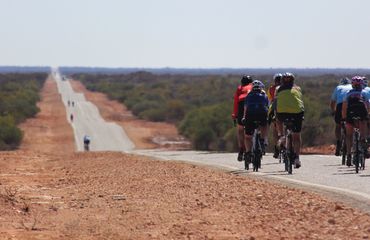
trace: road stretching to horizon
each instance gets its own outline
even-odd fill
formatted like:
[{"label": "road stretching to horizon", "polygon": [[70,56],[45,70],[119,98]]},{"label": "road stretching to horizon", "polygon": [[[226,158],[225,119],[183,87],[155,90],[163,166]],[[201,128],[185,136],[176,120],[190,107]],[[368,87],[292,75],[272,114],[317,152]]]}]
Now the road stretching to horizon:
[{"label": "road stretching to horizon", "polygon": [[[67,80],[62,80],[62,77],[58,71],[54,69],[53,74],[54,78],[57,83],[59,93],[66,108],[67,117],[67,121],[69,121],[74,131],[75,142],[77,151],[84,151],[83,139],[86,134],[91,137],[90,151],[126,151],[134,149],[134,145],[123,130],[118,124],[110,122],[106,122],[101,116],[97,107],[93,104],[85,99],[84,94],[74,92],[69,81]],[[69,118],[73,113],[73,121]],[[67,104],[69,100],[70,105]]]},{"label": "road stretching to horizon", "polygon": [[[370,212],[370,165],[364,170],[356,174],[354,168],[341,165],[341,158],[327,155],[305,155],[301,156],[302,166],[300,169],[294,169],[292,175],[288,175],[284,170],[284,165],[280,163],[269,154],[265,155],[262,161],[262,167],[259,172],[255,173],[244,170],[244,163],[236,160],[237,153],[215,153],[195,151],[171,151],[158,149],[152,150],[138,150],[134,149],[134,145],[120,126],[114,123],[107,123],[101,116],[96,106],[86,100],[83,94],[74,92],[68,80],[63,80],[59,72],[54,69],[53,74],[58,86],[59,92],[66,107],[67,117],[73,128],[76,142],[77,151],[83,151],[83,136],[86,134],[92,137],[91,146],[91,151],[118,151],[149,156],[164,160],[169,160],[182,161],[211,166],[223,169],[234,174],[266,178],[322,192],[329,192],[335,195],[345,196],[362,206],[360,207]],[[68,106],[68,100],[76,102],[74,107]],[[75,114],[73,122],[70,121],[69,117],[71,113]]]}]

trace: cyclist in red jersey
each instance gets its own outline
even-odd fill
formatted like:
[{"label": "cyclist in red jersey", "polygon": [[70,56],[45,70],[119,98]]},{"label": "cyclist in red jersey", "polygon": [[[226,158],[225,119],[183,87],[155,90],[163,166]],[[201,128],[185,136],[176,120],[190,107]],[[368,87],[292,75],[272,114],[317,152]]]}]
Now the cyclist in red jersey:
[{"label": "cyclist in red jersey", "polygon": [[238,161],[242,161],[244,157],[245,153],[245,147],[244,126],[242,122],[242,121],[244,114],[244,104],[246,96],[247,96],[252,89],[252,81],[253,83],[252,77],[245,75],[244,75],[241,80],[241,85],[238,86],[234,95],[234,106],[232,116],[235,125],[237,122],[237,132],[239,151],[237,159]]}]

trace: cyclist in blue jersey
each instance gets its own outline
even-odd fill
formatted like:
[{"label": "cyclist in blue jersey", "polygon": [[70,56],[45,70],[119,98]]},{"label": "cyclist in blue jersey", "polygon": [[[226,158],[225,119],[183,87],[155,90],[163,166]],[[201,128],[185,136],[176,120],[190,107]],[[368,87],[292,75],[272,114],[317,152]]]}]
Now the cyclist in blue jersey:
[{"label": "cyclist in blue jersey", "polygon": [[245,126],[245,136],[246,160],[250,162],[251,158],[252,138],[255,129],[259,128],[261,132],[261,145],[264,151],[265,144],[265,140],[267,135],[267,120],[268,106],[269,102],[266,94],[263,89],[264,86],[262,82],[258,80],[254,80],[252,84],[252,91],[248,95],[245,100],[244,111],[244,116],[242,120]]},{"label": "cyclist in blue jersey", "polygon": [[[363,90],[368,98],[369,100],[370,98],[370,87],[368,86],[368,82],[367,78],[363,76],[362,78],[363,80],[364,85],[363,86]],[[368,120],[367,127],[367,141],[369,144],[370,140],[370,120]]]},{"label": "cyclist in blue jersey", "polygon": [[334,90],[331,97],[330,107],[336,124],[335,132],[336,142],[336,146],[335,155],[338,156],[340,155],[341,144],[340,141],[341,135],[342,107],[343,101],[346,95],[352,88],[351,81],[347,78],[342,78],[339,84]]},{"label": "cyclist in blue jersey", "polygon": [[[367,135],[367,128],[368,114],[370,105],[369,103],[369,99],[363,89],[363,77],[354,76],[351,81],[353,89],[348,92],[345,97],[343,101],[342,112],[342,118],[346,120],[346,141],[347,149],[351,149],[352,146],[354,122],[354,118],[359,118],[358,126],[360,133],[360,138],[361,144],[365,152],[365,156],[368,157],[367,148],[367,143],[366,139]],[[350,166],[351,164],[351,151],[348,152],[347,159],[347,165]]]}]

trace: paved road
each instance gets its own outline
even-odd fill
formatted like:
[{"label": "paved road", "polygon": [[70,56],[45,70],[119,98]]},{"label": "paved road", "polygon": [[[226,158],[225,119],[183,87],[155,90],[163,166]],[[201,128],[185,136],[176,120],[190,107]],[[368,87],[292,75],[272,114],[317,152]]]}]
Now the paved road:
[{"label": "paved road", "polygon": [[[62,80],[60,73],[56,70],[53,71],[54,78],[57,82],[58,90],[62,97],[62,100],[66,107],[67,117],[67,121],[69,121],[73,127],[77,151],[83,151],[83,138],[85,134],[91,137],[90,151],[125,151],[133,149],[134,145],[127,136],[123,129],[118,125],[114,123],[106,122],[101,116],[96,106],[90,102],[87,102],[83,94],[74,92],[68,80]],[[68,106],[68,101],[74,102],[74,106]],[[74,117],[72,122],[70,119],[72,113]]]},{"label": "paved road", "polygon": [[292,175],[288,175],[284,170],[283,164],[279,164],[277,159],[272,158],[272,154],[267,154],[262,161],[262,169],[257,173],[253,173],[251,170],[247,171],[244,170],[244,163],[236,160],[237,154],[223,153],[215,153],[192,151],[172,151],[150,150],[136,150],[132,152],[167,160],[177,160],[191,162],[219,167],[228,170],[234,174],[245,175],[252,175],[258,177],[263,177],[280,181],[286,183],[303,186],[307,188],[315,189],[321,192],[329,191],[334,194],[344,195],[348,196],[354,200],[358,200],[370,212],[370,166],[366,169],[356,174],[353,167],[342,166],[340,157],[321,155],[305,155],[301,156],[302,166],[300,169],[294,169]]},{"label": "paved road", "polygon": [[[150,156],[165,160],[175,160],[184,161],[213,166],[225,169],[235,174],[245,175],[249,175],[277,180],[285,183],[302,186],[308,188],[318,190],[322,192],[329,192],[343,196],[348,196],[353,199],[355,204],[361,204],[363,209],[370,211],[370,161],[366,170],[356,174],[353,167],[349,168],[341,165],[341,161],[340,157],[320,155],[306,155],[301,157],[302,163],[302,168],[294,170],[293,174],[289,175],[283,170],[284,166],[281,164],[269,154],[265,156],[262,162],[262,169],[257,173],[244,170],[243,162],[236,162],[236,154],[224,153],[213,153],[194,151],[164,151],[159,149],[155,150],[133,150],[134,146],[121,127],[113,123],[107,123],[101,117],[96,106],[91,103],[86,101],[83,94],[75,93],[68,81],[62,81],[60,74],[56,71],[54,74],[68,114],[72,113],[76,116],[72,124],[75,134],[75,138],[78,152],[83,150],[82,137],[86,134],[92,136],[91,150],[96,151],[104,151],[108,150],[117,151],[121,151]],[[76,106],[72,107],[68,107],[67,100],[76,102]]]}]

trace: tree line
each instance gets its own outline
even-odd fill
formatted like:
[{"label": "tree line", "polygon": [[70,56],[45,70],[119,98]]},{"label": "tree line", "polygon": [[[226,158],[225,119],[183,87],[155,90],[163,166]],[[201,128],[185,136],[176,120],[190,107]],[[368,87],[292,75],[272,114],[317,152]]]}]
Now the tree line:
[{"label": "tree line", "polygon": [[[179,132],[189,139],[195,149],[204,150],[231,151],[237,150],[236,131],[231,120],[231,114],[233,103],[233,95],[240,81],[240,75],[193,75],[171,74],[154,74],[142,71],[137,73],[115,75],[103,74],[73,74],[74,78],[81,81],[89,90],[102,92],[106,94],[112,99],[120,101],[128,107],[134,114],[140,118],[152,121],[164,121],[176,124]],[[328,74],[317,76],[297,76],[297,84],[301,86],[304,97],[305,107],[305,118],[302,132],[303,146],[307,147],[334,143],[334,124],[329,107],[330,96],[334,88],[338,83],[341,76]],[[272,76],[268,75],[252,76],[266,84],[266,90],[272,81]]]},{"label": "tree line", "polygon": [[40,99],[39,92],[42,87],[47,76],[47,73],[7,73],[5,74],[0,74],[0,150],[9,150],[17,148],[21,142],[22,138],[22,131],[16,126],[20,123],[31,117],[35,116],[39,110],[36,104]]}]

